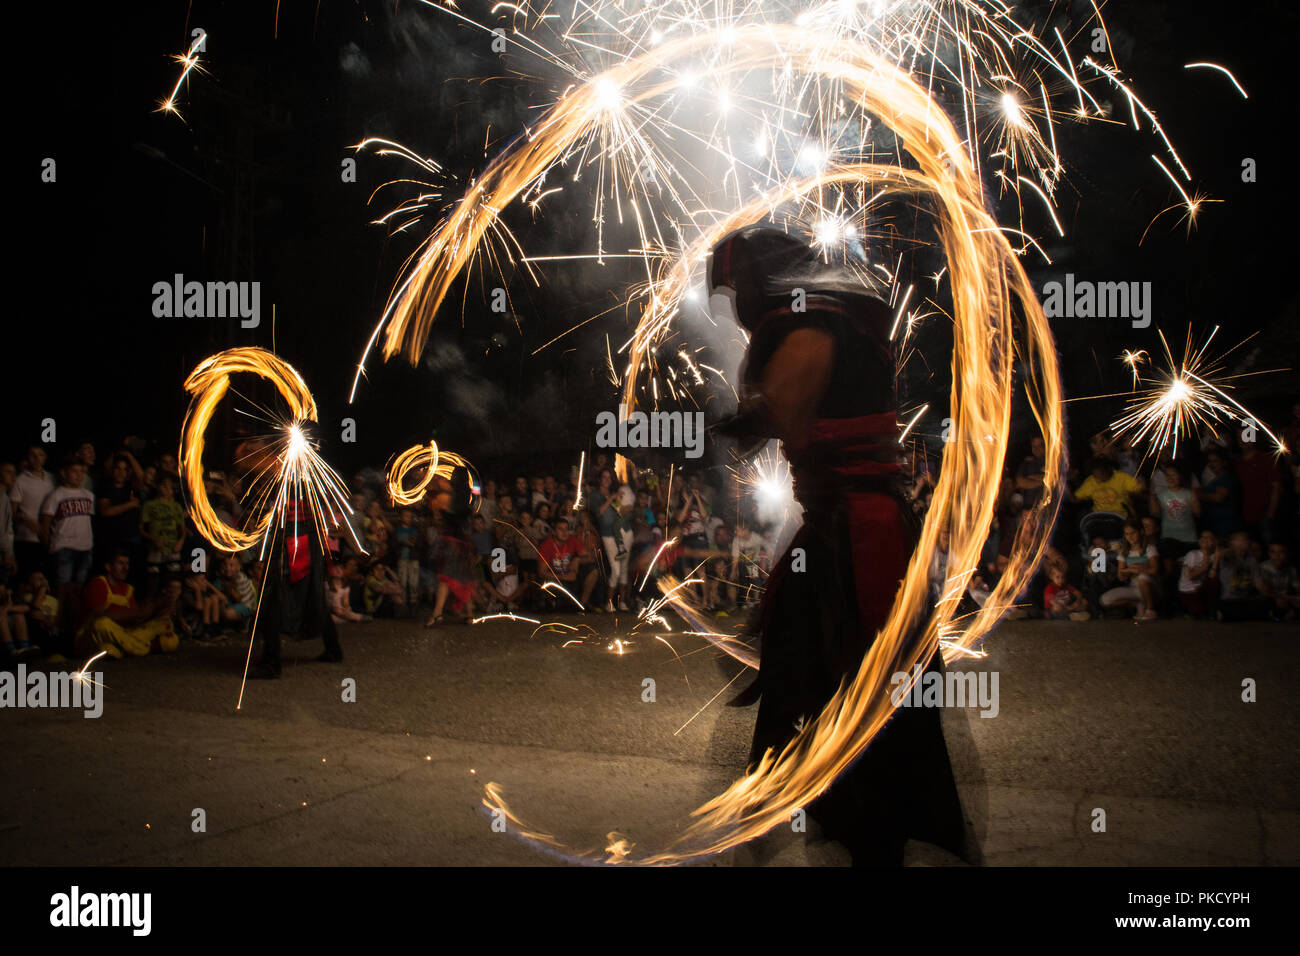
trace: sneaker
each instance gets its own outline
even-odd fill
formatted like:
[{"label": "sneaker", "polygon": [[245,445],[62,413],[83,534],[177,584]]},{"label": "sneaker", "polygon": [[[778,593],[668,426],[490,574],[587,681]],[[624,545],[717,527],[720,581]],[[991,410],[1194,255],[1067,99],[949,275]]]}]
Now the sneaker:
[{"label": "sneaker", "polygon": [[615,608],[612,600],[607,600],[605,608],[605,613],[615,613]]}]

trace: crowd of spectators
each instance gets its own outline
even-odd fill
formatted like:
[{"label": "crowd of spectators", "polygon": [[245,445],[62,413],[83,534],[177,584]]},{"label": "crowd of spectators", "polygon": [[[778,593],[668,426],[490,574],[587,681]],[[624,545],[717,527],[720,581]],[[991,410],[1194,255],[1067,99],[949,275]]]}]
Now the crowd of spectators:
[{"label": "crowd of spectators", "polygon": [[[338,623],[386,617],[420,617],[430,625],[482,615],[538,612],[635,613],[661,594],[661,579],[680,581],[699,608],[724,617],[755,605],[792,514],[769,514],[733,472],[640,469],[620,481],[608,456],[598,453],[581,474],[496,474],[467,489],[436,478],[416,506],[393,507],[383,474],[372,471],[353,476],[351,510],[328,540],[326,601]],[[172,649],[182,639],[218,642],[247,631],[255,611],[262,566],[257,548],[231,555],[215,552],[197,532],[180,500],[176,456],[164,453],[141,464],[145,444],[131,437],[103,458],[86,442],[51,469],[45,445],[30,445],[17,464],[0,461],[0,659],[43,654],[57,661],[101,648],[116,656]],[[1231,620],[1296,620],[1300,591],[1292,559],[1299,530],[1300,462],[1242,434],[1208,431],[1152,465],[1106,431],[1091,437],[1085,473],[1071,468],[1055,533],[1032,585],[1014,599],[1011,615],[1076,620],[1131,614],[1140,620],[1177,616]],[[1020,460],[1009,457],[992,528],[964,599],[969,608],[984,605],[1008,567],[1019,522],[1045,492],[1043,443],[1035,437]],[[938,458],[913,453],[905,469],[904,494],[919,517],[928,510],[937,477]],[[239,523],[245,491],[235,475],[211,470],[205,478],[208,498],[224,521]],[[936,600],[948,572],[948,536],[942,532],[930,568]],[[1299,403],[1283,435],[1288,450],[1300,444]]]},{"label": "crowd of spectators", "polygon": [[349,524],[333,540],[339,558],[330,568],[329,603],[338,622],[374,616],[415,616],[427,608],[426,624],[498,613],[533,612],[636,613],[661,594],[658,579],[672,575],[708,611],[725,616],[756,603],[775,550],[780,521],[759,522],[752,493],[731,476],[724,487],[715,487],[699,472],[638,470],[619,482],[608,456],[598,453],[580,478],[576,464],[567,475],[499,475],[486,478],[461,502],[447,481],[435,480],[425,501],[416,507],[390,508],[385,483],[356,476]]},{"label": "crowd of spectators", "polygon": [[[1273,443],[1257,428],[1206,430],[1197,439],[1168,448],[1153,462],[1106,430],[1090,437],[1085,471],[1070,468],[1055,533],[1032,585],[1015,599],[1010,615],[1074,621],[1131,615],[1139,620],[1178,617],[1205,619],[1294,621],[1300,611],[1300,590],[1293,558],[1300,529],[1300,460],[1293,451],[1300,440],[1300,407],[1298,403],[1282,436],[1287,452],[1276,455]],[[983,605],[1007,568],[1016,531],[1025,514],[1044,493],[1044,450],[1041,438],[1034,438],[1022,460],[1012,460],[1003,476],[995,521],[965,598],[968,607]],[[926,510],[934,481],[933,467],[919,466],[910,486],[918,513]],[[932,563],[932,586],[937,594],[947,568],[946,537]]]},{"label": "crowd of spectators", "polygon": [[[752,494],[733,477],[717,488],[697,472],[639,470],[620,483],[608,456],[598,453],[583,474],[504,476],[488,479],[471,491],[436,478],[418,505],[394,507],[380,472],[364,471],[353,477],[351,510],[328,538],[326,603],[338,623],[389,617],[422,617],[429,625],[494,613],[578,610],[594,613],[636,612],[661,593],[656,581],[668,574],[683,582],[698,604],[721,616],[754,605],[773,557],[780,522],[759,522]],[[103,457],[87,442],[50,470],[46,445],[31,445],[17,464],[0,461],[0,660],[43,654],[57,662],[103,649],[116,656],[170,650],[182,639],[217,643],[248,632],[256,607],[264,563],[257,547],[234,554],[217,553],[199,534],[177,494],[182,485],[174,455],[162,454],[142,465],[144,443],[131,438]],[[208,499],[223,521],[240,524],[247,488],[235,474],[210,470],[204,478]]]}]

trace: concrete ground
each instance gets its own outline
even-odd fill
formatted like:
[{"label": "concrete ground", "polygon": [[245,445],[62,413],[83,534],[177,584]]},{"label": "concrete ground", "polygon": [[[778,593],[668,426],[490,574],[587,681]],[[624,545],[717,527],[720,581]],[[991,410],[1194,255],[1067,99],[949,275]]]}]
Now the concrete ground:
[{"label": "concrete ground", "polygon": [[[693,810],[741,771],[755,710],[723,708],[727,675],[697,637],[670,637],[680,661],[662,644],[634,634],[619,655],[609,641],[622,633],[610,616],[555,615],[569,630],[534,631],[530,624],[500,621],[427,630],[408,620],[345,626],[345,664],[315,664],[319,643],[289,641],[283,680],[249,683],[241,711],[234,710],[247,644],[185,645],[173,655],[99,664],[107,686],[103,716],[92,721],[71,710],[0,710],[0,865],[554,865],[557,861],[509,833],[494,832],[480,802],[484,783],[496,781],[519,817],[580,849],[601,848],[612,830],[647,848],[662,846]],[[944,712],[957,773],[982,836],[988,865],[1300,865],[1300,777],[1295,756],[1300,720],[1292,626],[1186,622],[1053,624],[1025,621],[1004,623],[987,642],[988,657],[969,668],[999,673],[1000,711],[990,720],[973,710]],[[839,848],[786,835],[708,861],[715,865],[841,863]],[[914,865],[951,862],[929,847],[910,843],[907,857]],[[1242,681],[1256,681],[1258,703],[1242,702]],[[356,703],[343,702],[340,684],[355,678]],[[1105,809],[1106,832],[1092,832],[1095,807]],[[206,811],[206,832],[192,832],[195,808]],[[656,701],[642,702],[644,678],[655,680]]]}]

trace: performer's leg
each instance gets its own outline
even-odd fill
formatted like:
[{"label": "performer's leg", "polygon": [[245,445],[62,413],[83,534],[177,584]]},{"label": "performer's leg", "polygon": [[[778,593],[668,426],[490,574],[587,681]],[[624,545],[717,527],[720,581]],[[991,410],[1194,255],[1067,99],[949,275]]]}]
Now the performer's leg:
[{"label": "performer's leg", "polygon": [[258,672],[249,676],[279,677],[281,669],[281,638],[280,633],[282,622],[283,590],[284,586],[280,578],[279,560],[269,558],[266,565],[260,606],[256,614],[256,624],[254,630],[254,639],[261,637],[263,648]]},{"label": "performer's leg", "polygon": [[326,613],[323,617],[322,624],[322,635],[324,643],[324,652],[318,660],[333,662],[342,662],[343,654],[336,625],[332,616]]}]

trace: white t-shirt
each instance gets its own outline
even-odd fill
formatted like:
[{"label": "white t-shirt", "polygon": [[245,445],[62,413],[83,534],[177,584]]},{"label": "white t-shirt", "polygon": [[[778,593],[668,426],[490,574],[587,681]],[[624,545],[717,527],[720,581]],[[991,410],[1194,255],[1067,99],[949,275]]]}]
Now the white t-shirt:
[{"label": "white t-shirt", "polygon": [[[1141,576],[1152,577],[1159,571],[1159,552],[1155,545],[1148,544],[1142,553],[1130,550],[1122,552],[1121,557],[1125,560],[1125,565],[1129,570],[1137,573]],[[1144,558],[1145,562],[1140,561]]]},{"label": "white t-shirt", "polygon": [[18,474],[14,487],[10,493],[11,503],[14,507],[15,539],[20,542],[39,542],[39,535],[18,521],[19,517],[26,517],[38,525],[41,506],[46,497],[54,490],[54,484],[49,472],[44,472],[38,477],[26,469]]},{"label": "white t-shirt", "polygon": [[51,525],[49,550],[53,552],[63,549],[79,551],[89,551],[93,549],[92,516],[95,512],[94,494],[82,488],[70,488],[61,485],[49,493],[41,506],[40,515],[51,515],[54,519]]}]

